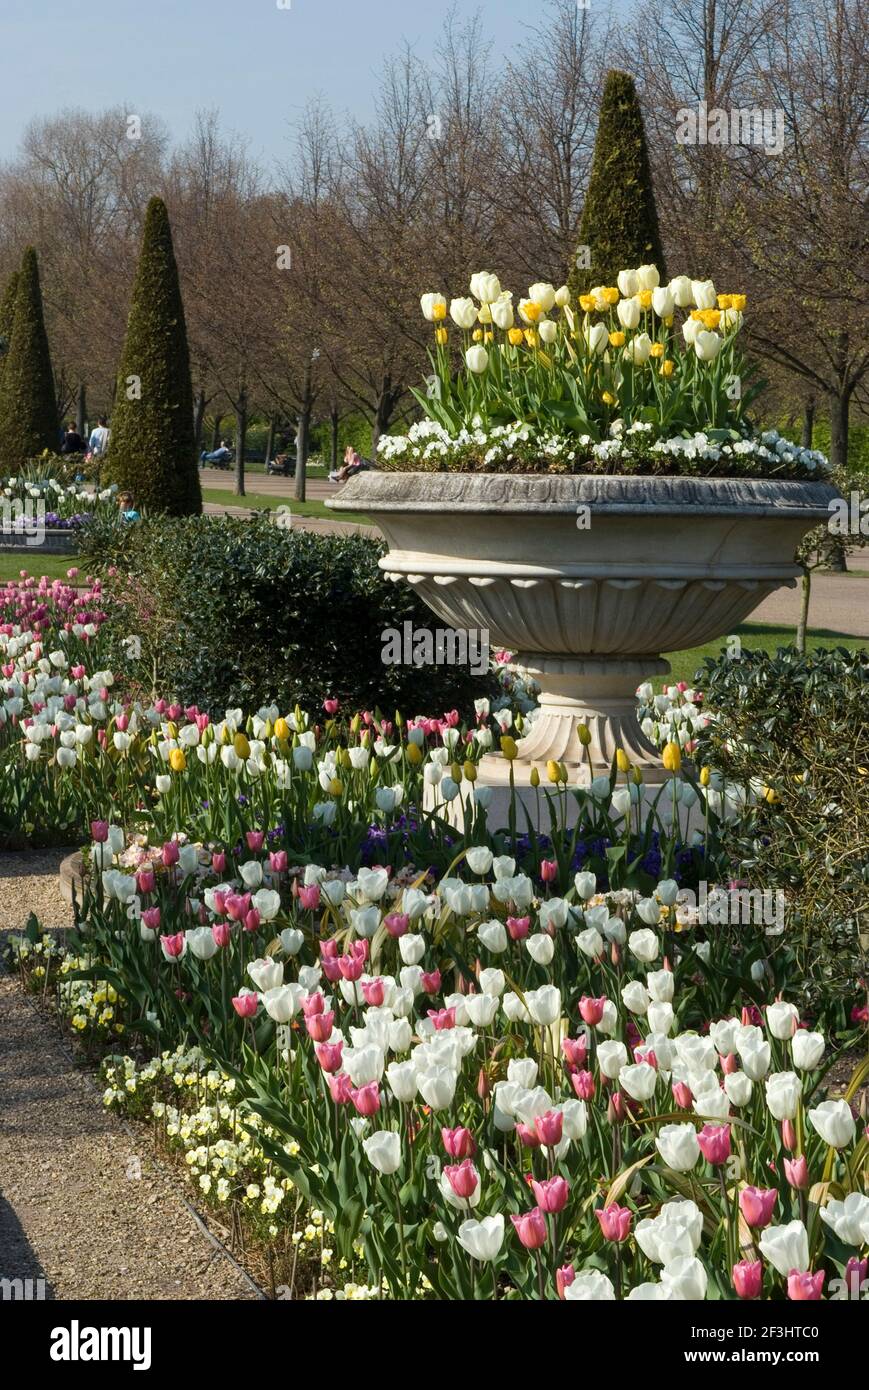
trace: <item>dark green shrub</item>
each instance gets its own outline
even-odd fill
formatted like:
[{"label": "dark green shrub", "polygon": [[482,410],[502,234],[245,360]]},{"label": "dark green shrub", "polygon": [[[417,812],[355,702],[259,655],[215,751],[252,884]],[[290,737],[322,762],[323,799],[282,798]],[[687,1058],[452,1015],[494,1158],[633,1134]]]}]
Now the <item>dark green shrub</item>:
[{"label": "dark green shrub", "polygon": [[729,848],[753,887],[783,891],[785,895],[785,933],[769,940],[770,951],[793,951],[807,1004],[816,1005],[821,996],[833,1001],[843,1025],[849,1007],[866,995],[865,981],[869,960],[869,651],[819,650],[803,656],[791,648],[780,648],[774,657],[755,650],[735,659],[708,660],[696,680],[715,719],[700,733],[697,760],[721,770],[728,781],[751,787],[761,796],[753,810],[732,829]]},{"label": "dark green shrub", "polygon": [[590,250],[590,268],[584,268],[580,261],[571,268],[569,284],[575,294],[587,292],[594,285],[615,285],[618,271],[644,264],[656,264],[663,284],[667,281],[642,116],[633,78],[619,71],[609,72],[603,94],[590,179],[580,223],[579,245]]},{"label": "dark green shrub", "polygon": [[15,305],[20,272],[16,270],[12,274],[6,284],[0,305],[0,377],[2,374],[11,341],[12,330],[14,325]]},{"label": "dark green shrub", "polygon": [[117,392],[104,478],[131,492],[138,507],[179,516],[201,512],[201,495],[194,432],[192,391],[185,320],[168,214],[162,199],[152,198],[148,206],[139,261],[134,284],[126,337],[118,374]]},{"label": "dark green shrub", "polygon": [[[24,254],[15,295],[15,305],[8,351],[4,356],[0,385],[0,472],[16,472],[26,461],[45,451],[58,448],[59,426],[53,374],[45,325],[36,252],[29,246]],[[8,302],[4,299],[3,313],[8,315]]]},{"label": "dark green shrub", "polygon": [[[151,519],[112,533],[105,560],[122,572],[111,584],[121,606],[113,622],[118,652],[117,669],[131,671],[143,685],[218,712],[238,705],[249,711],[274,700],[284,711],[298,702],[314,712],[330,694],[351,707],[380,707],[384,715],[439,714],[455,706],[468,713],[474,698],[493,692],[491,680],[470,676],[467,667],[383,665],[381,632],[409,621],[416,627],[435,628],[439,622],[408,585],[387,582],[377,565],[384,546],[363,536],[325,536],[279,528],[267,519],[202,518],[183,520]],[[123,658],[123,639],[133,633],[141,638],[142,656],[134,670]]]}]

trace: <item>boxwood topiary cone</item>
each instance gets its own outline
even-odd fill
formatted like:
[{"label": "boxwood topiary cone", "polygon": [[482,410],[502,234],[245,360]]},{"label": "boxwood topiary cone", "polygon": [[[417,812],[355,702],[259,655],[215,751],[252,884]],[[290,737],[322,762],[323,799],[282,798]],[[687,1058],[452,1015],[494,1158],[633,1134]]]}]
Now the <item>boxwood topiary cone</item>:
[{"label": "boxwood topiary cone", "polygon": [[11,342],[11,338],[14,321],[15,305],[20,274],[16,269],[8,279],[0,304],[0,378],[2,375]]},{"label": "boxwood topiary cone", "polygon": [[597,285],[615,285],[618,271],[649,263],[657,265],[663,284],[666,278],[643,120],[633,78],[616,70],[609,72],[603,94],[591,173],[580,225],[579,242],[575,262],[570,271],[568,283],[575,296]]},{"label": "boxwood topiary cone", "polygon": [[195,445],[192,392],[185,318],[167,208],[161,198],[153,197],[148,204],[125,341],[118,374],[117,391],[105,471],[105,479],[132,493],[136,507],[179,516],[202,512],[202,504]]},{"label": "boxwood topiary cone", "polygon": [[[29,460],[46,450],[57,451],[59,430],[54,381],[44,318],[36,251],[29,246],[24,254],[16,285],[8,351],[4,354],[0,371],[0,472],[16,472]],[[11,286],[7,286],[2,307],[4,318],[0,331],[5,335],[9,320]]]}]

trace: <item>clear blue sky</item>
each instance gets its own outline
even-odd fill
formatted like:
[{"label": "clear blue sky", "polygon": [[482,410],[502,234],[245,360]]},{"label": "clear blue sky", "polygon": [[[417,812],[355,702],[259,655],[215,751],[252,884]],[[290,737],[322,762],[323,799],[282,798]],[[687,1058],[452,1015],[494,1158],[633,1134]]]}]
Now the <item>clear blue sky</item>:
[{"label": "clear blue sky", "polygon": [[252,152],[268,160],[287,155],[288,126],[310,97],[322,92],[335,108],[365,119],[372,110],[372,93],[381,59],[406,39],[422,54],[432,49],[447,13],[454,6],[460,18],[480,11],[496,55],[510,51],[543,16],[544,0],[289,0],[290,8],[278,8],[288,0],[0,0],[3,74],[0,95],[0,160],[14,156],[23,129],[32,117],[50,115],[69,105],[95,110],[121,103],[131,112],[150,111],[164,119],[173,142],[185,138],[197,108],[220,107],[223,127],[250,137]]}]

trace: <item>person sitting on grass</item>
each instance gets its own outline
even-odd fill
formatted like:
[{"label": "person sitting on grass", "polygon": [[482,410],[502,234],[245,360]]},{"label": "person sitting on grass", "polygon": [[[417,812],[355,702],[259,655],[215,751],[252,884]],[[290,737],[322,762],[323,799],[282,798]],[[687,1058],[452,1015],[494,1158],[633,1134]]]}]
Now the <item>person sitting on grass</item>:
[{"label": "person sitting on grass", "polygon": [[127,491],[121,491],[117,497],[118,509],[122,520],[126,522],[131,522],[141,520],[140,513],[135,509],[133,495]]}]

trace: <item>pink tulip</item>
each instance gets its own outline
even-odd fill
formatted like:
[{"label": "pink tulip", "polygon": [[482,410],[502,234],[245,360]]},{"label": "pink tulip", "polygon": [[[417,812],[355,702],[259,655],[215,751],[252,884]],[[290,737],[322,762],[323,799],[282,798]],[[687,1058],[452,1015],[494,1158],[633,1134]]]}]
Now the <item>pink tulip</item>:
[{"label": "pink tulip", "polygon": [[739,1206],[746,1223],[751,1227],[762,1229],[770,1223],[778,1195],[776,1189],[762,1189],[752,1186],[748,1186],[739,1193]]},{"label": "pink tulip", "polygon": [[540,874],[541,878],[544,883],[550,883],[556,880],[558,873],[558,865],[557,860],[542,860],[540,866]]},{"label": "pink tulip", "polygon": [[343,1042],[338,1042],[334,1044],[326,1043],[320,1043],[315,1046],[315,1054],[322,1070],[327,1073],[334,1073],[340,1071],[342,1062]]},{"label": "pink tulip", "polygon": [[323,700],[323,709],[331,718],[338,712],[339,706],[339,699],[332,697],[330,697]]},{"label": "pink tulip", "polygon": [[332,1101],[336,1104],[341,1105],[351,1102],[352,1083],[349,1076],[345,1073],[329,1074],[327,1078]]},{"label": "pink tulip", "polygon": [[560,1175],[547,1180],[532,1180],[531,1186],[539,1209],[548,1214],[555,1214],[563,1210],[567,1203],[570,1191],[568,1183]]},{"label": "pink tulip", "polygon": [[732,1267],[732,1281],[734,1289],[740,1299],[749,1300],[758,1298],[761,1292],[763,1279],[763,1264],[758,1260],[741,1260]]},{"label": "pink tulip", "polygon": [[520,918],[509,916],[506,922],[507,930],[511,940],[515,941],[524,939],[528,937],[530,928],[530,917],[524,916]]},{"label": "pink tulip", "polygon": [[685,1082],[680,1081],[673,1084],[672,1090],[674,1101],[679,1108],[687,1110],[691,1108],[692,1102],[692,1094],[689,1087]]},{"label": "pink tulip", "polygon": [[351,1100],[358,1113],[365,1117],[369,1117],[378,1112],[380,1108],[379,1086],[375,1080],[358,1089],[351,1090]]},{"label": "pink tulip", "polygon": [[723,1074],[727,1075],[735,1073],[739,1068],[739,1060],[736,1054],[731,1053],[721,1057],[721,1065]]},{"label": "pink tulip", "polygon": [[108,841],[109,828],[108,821],[96,820],[91,822],[91,834],[92,840],[96,843],[104,843]]},{"label": "pink tulip", "polygon": [[306,1018],[306,1029],[313,1042],[329,1042],[334,1026],[334,1010]]},{"label": "pink tulip", "polygon": [[308,1019],[325,1011],[325,997],[320,991],[310,994],[302,1003],[302,1011],[305,1018]]},{"label": "pink tulip", "polygon": [[463,1127],[450,1128],[441,1127],[441,1135],[446,1153],[451,1157],[461,1159],[473,1157],[477,1150],[476,1142],[470,1131]]},{"label": "pink tulip", "polygon": [[797,1149],[797,1138],[795,1128],[791,1120],[785,1119],[782,1123],[781,1129],[782,1141],[783,1146],[792,1153]]},{"label": "pink tulip", "polygon": [[633,1214],[630,1209],[621,1207],[617,1203],[613,1203],[608,1206],[596,1210],[595,1214],[599,1222],[602,1233],[605,1239],[614,1243],[621,1243],[627,1239],[631,1229]]},{"label": "pink tulip", "polygon": [[427,1010],[428,1016],[434,1025],[435,1031],[447,1031],[453,1029],[456,1025],[456,1009],[453,1007],[439,1010]]},{"label": "pink tulip", "polygon": [[584,1036],[578,1039],[562,1038],[562,1051],[569,1066],[580,1069],[584,1068],[588,1052],[588,1043]]},{"label": "pink tulip", "polygon": [[731,1152],[731,1134],[729,1125],[706,1124],[697,1136],[698,1144],[706,1160],[713,1166],[721,1166],[727,1162]]},{"label": "pink tulip", "polygon": [[251,894],[244,894],[229,893],[225,896],[224,905],[224,912],[234,921],[243,922],[251,907]]},{"label": "pink tulip", "polygon": [[850,1297],[855,1298],[861,1297],[862,1286],[869,1276],[869,1258],[860,1259],[853,1255],[846,1263],[844,1273],[846,1287]]},{"label": "pink tulip", "polygon": [[261,921],[261,916],[259,912],[256,908],[251,907],[245,915],[244,922],[244,931],[251,933],[257,930]]},{"label": "pink tulip", "polygon": [[286,850],[281,850],[269,853],[269,863],[271,870],[275,873],[283,873],[287,871],[288,865],[288,856]]},{"label": "pink tulip", "polygon": [[787,1279],[788,1299],[792,1301],[821,1301],[822,1293],[825,1277],[825,1271],[811,1272],[799,1272],[795,1270],[790,1272]]},{"label": "pink tulip", "polygon": [[544,1216],[539,1208],[535,1207],[531,1212],[520,1215],[511,1215],[511,1220],[521,1243],[526,1249],[533,1250],[539,1249],[546,1243],[548,1234]]},{"label": "pink tulip", "polygon": [[258,853],[262,850],[265,839],[265,835],[263,831],[247,831],[245,837],[248,848],[251,853]]},{"label": "pink tulip", "polygon": [[362,982],[361,987],[362,993],[366,1004],[370,1007],[382,1007],[385,996],[384,980],[380,978],[376,979]]},{"label": "pink tulip", "polygon": [[563,1133],[563,1112],[551,1110],[542,1115],[535,1117],[534,1126],[541,1143],[548,1147],[554,1147],[560,1143]]},{"label": "pink tulip", "polygon": [[423,992],[429,995],[434,995],[440,992],[442,979],[440,971],[436,969],[430,972],[423,972],[421,976],[421,984]]},{"label": "pink tulip", "polygon": [[315,911],[320,904],[321,892],[320,885],[316,883],[306,887],[303,886],[299,888],[298,898],[300,905],[303,909]]},{"label": "pink tulip", "polygon": [[574,1282],[576,1277],[575,1268],[571,1265],[565,1265],[556,1270],[556,1288],[559,1299],[563,1300],[565,1296],[564,1290]]},{"label": "pink tulip", "polygon": [[239,1017],[244,1018],[251,1018],[256,1014],[259,1002],[257,994],[252,992],[232,998],[232,1003],[235,1010]]},{"label": "pink tulip", "polygon": [[136,875],[137,889],[140,894],[144,895],[149,894],[154,891],[156,880],[156,876],[152,869],[143,869],[138,871]]},{"label": "pink tulip", "polygon": [[141,918],[144,926],[150,930],[154,931],[159,928],[161,920],[161,911],[159,907],[155,906],[142,911]]},{"label": "pink tulip", "polygon": [[522,1123],[518,1123],[515,1131],[523,1147],[532,1148],[539,1148],[541,1142],[538,1134],[535,1128]]},{"label": "pink tulip", "polygon": [[595,1026],[601,1021],[607,1001],[606,997],[595,998],[583,995],[580,1000],[578,1007],[583,1021],[590,1026]]},{"label": "pink tulip", "polygon": [[231,937],[231,929],[228,923],[222,922],[212,924],[212,936],[218,947],[223,948],[228,947]]},{"label": "pink tulip", "polygon": [[786,1177],[789,1184],[794,1190],[806,1190],[809,1185],[809,1176],[807,1160],[804,1154],[795,1159],[784,1159],[784,1165]]},{"label": "pink tulip", "polygon": [[457,1197],[464,1199],[469,1199],[475,1191],[479,1182],[479,1176],[470,1158],[466,1158],[457,1165],[445,1165],[444,1170],[451,1188]]},{"label": "pink tulip", "polygon": [[[185,934],[182,932],[172,935],[167,935],[161,936],[160,940],[164,955],[168,958],[179,958],[183,954],[186,941]],[[159,912],[159,908],[153,910]]]},{"label": "pink tulip", "polygon": [[177,842],[173,841],[169,841],[162,846],[161,855],[164,867],[171,867],[178,863],[180,851]]},{"label": "pink tulip", "polygon": [[384,919],[384,925],[389,935],[396,939],[401,937],[408,931],[410,920],[408,914],[398,912],[394,912],[387,915]]},{"label": "pink tulip", "polygon": [[348,981],[355,981],[359,980],[364,971],[364,961],[353,955],[344,955],[339,958],[338,963],[341,978]]},{"label": "pink tulip", "polygon": [[586,1101],[593,1099],[595,1091],[595,1077],[590,1071],[582,1070],[572,1073],[571,1080],[576,1094],[579,1099]]}]

